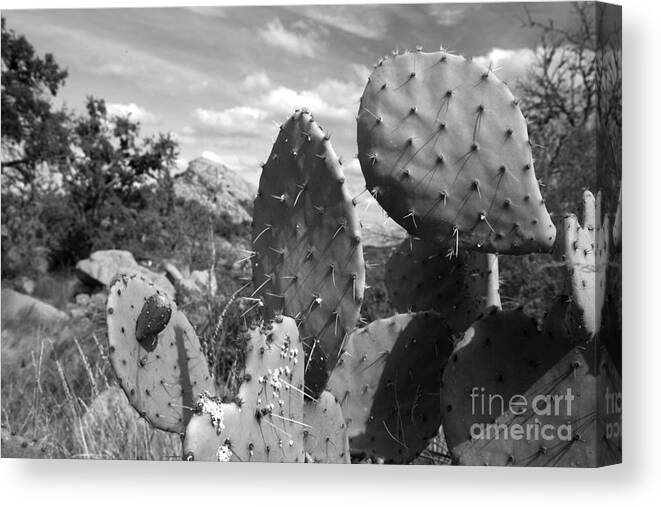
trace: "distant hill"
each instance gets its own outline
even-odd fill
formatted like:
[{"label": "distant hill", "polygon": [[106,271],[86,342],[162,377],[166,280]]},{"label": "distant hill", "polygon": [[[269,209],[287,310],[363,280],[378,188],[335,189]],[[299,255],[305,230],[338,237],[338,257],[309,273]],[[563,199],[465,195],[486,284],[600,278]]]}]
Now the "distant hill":
[{"label": "distant hill", "polygon": [[195,201],[215,214],[225,214],[235,223],[251,223],[252,217],[253,201],[258,191],[255,187],[237,173],[221,163],[215,162],[203,157],[198,157],[190,162],[187,169],[174,177],[174,190],[176,198],[188,201]]}]

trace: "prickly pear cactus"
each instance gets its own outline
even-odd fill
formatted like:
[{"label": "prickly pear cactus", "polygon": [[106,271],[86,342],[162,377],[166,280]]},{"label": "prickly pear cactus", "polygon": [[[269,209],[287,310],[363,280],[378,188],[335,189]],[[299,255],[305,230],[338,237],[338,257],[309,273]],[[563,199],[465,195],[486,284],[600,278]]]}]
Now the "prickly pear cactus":
[{"label": "prickly pear cactus", "polygon": [[287,462],[305,462],[305,449],[303,443],[304,432],[310,428],[303,421],[304,394],[303,389],[304,365],[300,339],[295,321],[288,317],[281,317],[262,327],[254,326],[250,330],[244,379],[235,402],[226,404],[206,394],[199,397],[196,413],[188,424],[184,441],[184,459],[200,461]]},{"label": "prickly pear cactus", "polygon": [[601,197],[599,192],[596,199],[592,193],[586,190],[583,194],[584,209],[583,214],[583,226],[580,225],[576,216],[571,214],[565,216],[558,234],[558,242],[555,255],[565,262],[568,270],[568,290],[574,303],[568,310],[577,314],[582,323],[582,329],[589,336],[594,336],[600,328],[606,289],[606,272],[608,264],[610,220],[607,216],[602,220]]},{"label": "prickly pear cactus", "polygon": [[110,360],[121,386],[134,408],[155,427],[177,433],[183,433],[190,418],[197,397],[202,391],[214,392],[214,384],[198,339],[194,330],[186,318],[169,298],[146,279],[138,275],[128,276],[122,275],[113,282],[110,288],[107,304],[107,323]]},{"label": "prickly pear cactus", "polygon": [[316,400],[305,400],[303,420],[307,427],[304,430],[304,445],[307,462],[318,463],[350,463],[350,453],[346,425],[341,407],[333,395],[325,390]]},{"label": "prickly pear cactus", "polygon": [[513,95],[491,70],[473,61],[441,51],[433,53],[413,52],[381,60],[370,77],[361,99],[358,117],[358,136],[359,158],[367,186],[389,215],[412,234],[428,240],[486,252],[521,253],[549,250],[554,243],[555,228],[546,209],[534,171],[532,153],[525,120]]},{"label": "prickly pear cactus", "polygon": [[[475,323],[456,347],[443,374],[443,426],[449,447],[457,463],[463,465],[561,466],[578,467],[597,466],[607,439],[597,424],[597,390],[599,384],[610,385],[611,392],[617,388],[608,377],[599,378],[596,341],[578,347],[567,337],[555,333],[555,322],[540,333],[534,320],[516,311],[496,311]],[[608,362],[605,351],[601,357]]]},{"label": "prickly pear cactus", "polygon": [[363,297],[365,276],[359,222],[339,161],[331,145],[329,137],[306,111],[297,112],[284,123],[261,175],[258,194],[255,201],[252,240],[255,253],[253,260],[254,294],[264,299],[267,318],[280,314],[293,316],[299,324],[306,357],[306,389],[316,398],[323,390],[329,372],[337,361],[343,341],[357,322]]},{"label": "prickly pear cactus", "polygon": [[437,245],[411,236],[404,240],[392,254],[386,265],[385,282],[392,304],[398,312],[434,310],[444,316],[452,332],[457,333],[465,331],[489,306],[501,306],[498,290],[498,257],[494,254],[484,254],[462,250],[458,256],[450,255]]},{"label": "prickly pear cactus", "polygon": [[452,350],[451,333],[444,319],[434,311],[394,315],[390,318],[376,321],[363,328],[355,330],[350,336],[343,353],[330,378],[328,388],[341,405],[346,420],[352,454],[381,459],[390,463],[409,463],[425,448],[429,440],[436,436],[441,423],[440,406],[441,374],[445,363]]}]

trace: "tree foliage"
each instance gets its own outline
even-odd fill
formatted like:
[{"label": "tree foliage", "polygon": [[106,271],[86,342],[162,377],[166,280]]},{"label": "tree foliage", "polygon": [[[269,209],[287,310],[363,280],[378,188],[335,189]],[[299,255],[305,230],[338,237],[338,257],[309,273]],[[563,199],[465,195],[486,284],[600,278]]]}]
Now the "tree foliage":
[{"label": "tree foliage", "polygon": [[[579,207],[581,188],[588,188],[596,192],[607,183],[603,168],[606,163],[612,167],[610,178],[612,185],[619,184],[621,173],[618,153],[621,143],[613,139],[621,134],[621,48],[613,36],[618,30],[608,26],[605,20],[612,17],[610,11],[591,2],[573,4],[575,24],[570,27],[559,27],[551,20],[547,21],[535,19],[526,8],[524,26],[537,32],[539,36],[535,60],[527,76],[516,85],[529,126],[532,140],[537,143],[536,158],[536,172],[547,188],[545,194],[550,209],[559,214],[576,211]],[[605,161],[601,142],[609,136],[617,144],[610,152],[611,161]],[[604,193],[611,194],[613,190],[604,188]],[[609,124],[609,131],[604,129],[604,124]]]},{"label": "tree foliage", "polygon": [[[25,264],[35,257],[34,252],[45,252],[49,264],[70,264],[88,255],[91,249],[119,247],[139,240],[145,229],[157,234],[160,229],[152,227],[145,220],[157,221],[160,228],[165,227],[166,217],[173,212],[174,197],[171,172],[178,154],[177,142],[167,133],[141,138],[139,124],[127,116],[110,115],[103,99],[88,96],[84,113],[79,114],[55,108],[52,101],[67,78],[67,70],[62,70],[51,54],[40,56],[28,40],[7,27],[4,17],[2,23],[2,176],[3,276],[24,268],[29,272],[35,268]],[[35,264],[43,266],[45,260],[39,259]]]},{"label": "tree foliage", "polygon": [[65,81],[68,71],[60,68],[52,54],[47,53],[42,57],[38,56],[32,44],[23,36],[6,27],[6,20],[2,17],[2,85],[1,104],[2,118],[1,122],[3,145],[16,148],[17,157],[2,161],[3,175],[8,171],[9,175],[19,179],[30,190],[35,180],[37,165],[44,162],[55,163],[65,163],[70,155],[68,121],[67,112],[54,110],[51,101]]}]

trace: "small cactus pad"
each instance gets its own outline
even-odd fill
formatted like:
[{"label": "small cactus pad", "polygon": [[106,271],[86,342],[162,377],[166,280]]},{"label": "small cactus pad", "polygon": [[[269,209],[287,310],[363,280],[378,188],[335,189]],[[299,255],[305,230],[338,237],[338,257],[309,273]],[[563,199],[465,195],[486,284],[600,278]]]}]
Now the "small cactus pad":
[{"label": "small cactus pad", "polygon": [[491,70],[473,61],[441,51],[433,53],[412,52],[381,60],[370,77],[362,97],[358,114],[358,138],[359,158],[367,186],[389,215],[412,234],[421,238],[487,252],[524,253],[549,250],[554,242],[555,228],[546,209],[534,171],[532,153],[525,120],[513,95]]},{"label": "small cactus pad", "polygon": [[303,421],[304,394],[303,389],[303,359],[298,330],[295,321],[288,317],[282,317],[261,327],[253,326],[248,332],[249,336],[244,380],[234,403],[222,403],[216,398],[203,393],[199,398],[196,412],[187,426],[183,449],[185,460],[206,461],[305,462],[305,453],[303,444],[304,432],[310,428]]},{"label": "small cactus pad", "polygon": [[584,331],[592,337],[599,331],[606,290],[606,271],[608,263],[610,219],[607,217],[602,221],[600,192],[595,199],[592,193],[586,190],[583,194],[584,209],[582,227],[575,215],[571,214],[565,216],[559,229],[557,246],[554,255],[567,264],[569,288],[575,308],[569,311],[578,311],[582,316]]},{"label": "small cactus pad", "polygon": [[336,362],[344,339],[357,322],[364,291],[365,276],[359,220],[347,187],[340,163],[326,134],[307,111],[297,112],[284,123],[261,175],[258,194],[255,201],[252,239],[254,251],[253,262],[254,294],[264,298],[266,318],[271,318],[280,313],[294,317],[299,324],[306,355],[306,389],[315,397],[322,392],[330,371]]},{"label": "small cactus pad", "polygon": [[374,322],[351,333],[341,357],[329,380],[329,389],[341,405],[348,428],[349,440],[352,454],[381,459],[390,463],[407,463],[416,457],[438,433],[440,423],[440,395],[442,370],[452,349],[450,330],[441,316],[432,311],[397,315]]},{"label": "small cactus pad", "polygon": [[463,333],[490,306],[501,306],[498,291],[498,257],[494,254],[484,254],[476,252],[462,251],[456,256],[453,252],[447,253],[436,244],[412,237],[404,240],[392,254],[386,265],[385,281],[390,299],[398,312],[434,310],[444,316],[453,333]]},{"label": "small cactus pad", "polygon": [[194,330],[184,315],[176,309],[176,305],[146,279],[138,275],[128,276],[122,275],[113,282],[110,288],[107,306],[107,322],[110,360],[119,382],[133,407],[154,426],[160,429],[182,434],[190,418],[196,397],[203,391],[213,392],[214,384],[198,339]]},{"label": "small cactus pad", "polygon": [[[443,374],[442,409],[445,435],[454,459],[460,465],[562,466],[575,467],[596,466],[604,448],[605,437],[597,425],[598,383],[610,382],[609,377],[600,377],[595,360],[597,354],[595,341],[590,342],[587,348],[576,346],[566,337],[548,331],[540,332],[535,321],[519,310],[505,312],[496,311],[476,322],[457,345]],[[617,444],[608,447],[608,453],[617,452]]]},{"label": "small cactus pad", "polygon": [[324,391],[317,400],[306,400],[304,407],[304,414],[303,421],[308,426],[304,431],[304,444],[307,462],[318,463],[350,463],[350,454],[347,433],[347,428],[341,407],[333,395],[329,391]]}]

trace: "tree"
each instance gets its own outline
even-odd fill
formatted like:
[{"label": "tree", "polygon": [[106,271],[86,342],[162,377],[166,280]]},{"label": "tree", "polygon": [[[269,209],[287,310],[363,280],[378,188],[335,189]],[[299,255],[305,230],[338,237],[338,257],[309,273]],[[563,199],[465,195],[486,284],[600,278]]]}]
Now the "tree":
[{"label": "tree", "polygon": [[[178,154],[178,145],[168,133],[144,138],[140,136],[140,124],[127,117],[109,115],[104,99],[88,97],[83,115],[53,108],[52,101],[67,77],[67,71],[60,68],[51,54],[40,57],[27,39],[7,28],[4,17],[2,23],[2,142],[3,148],[2,185],[2,272],[4,276],[37,271],[46,263],[35,258],[34,252],[47,252],[51,265],[72,264],[95,248],[125,248],[140,245],[145,232],[157,237],[168,227],[168,218],[173,212],[174,196],[171,172]],[[40,177],[42,170],[56,176],[54,189],[44,184],[48,180]]]},{"label": "tree", "polygon": [[3,148],[16,156],[2,162],[2,175],[9,179],[9,183],[20,183],[28,190],[23,196],[32,197],[35,180],[38,164],[45,163],[52,165],[66,163],[71,156],[68,122],[69,118],[65,111],[53,109],[51,101],[67,78],[67,71],[59,67],[52,54],[46,53],[43,58],[37,55],[31,43],[23,36],[6,27],[6,19],[2,17],[2,50],[1,105],[2,119],[1,123]]},{"label": "tree", "polygon": [[95,247],[113,247],[132,236],[141,235],[143,231],[135,229],[136,214],[150,212],[162,217],[171,213],[173,202],[173,188],[171,174],[178,152],[178,146],[170,134],[159,134],[153,137],[140,138],[140,125],[126,116],[109,116],[104,99],[88,97],[86,107],[87,114],[73,119],[72,137],[76,153],[69,166],[62,168],[63,183],[71,208],[77,211],[79,219],[76,235],[79,253]]},{"label": "tree", "polygon": [[[550,209],[558,213],[579,210],[580,194],[577,189],[588,188],[596,192],[597,183],[608,197],[618,194],[611,187],[620,183],[621,165],[617,159],[621,143],[614,138],[621,135],[621,71],[619,42],[612,37],[618,31],[604,21],[613,14],[605,8],[588,2],[573,4],[576,22],[572,28],[559,27],[551,21],[541,21],[534,18],[526,8],[524,26],[539,31],[539,41],[536,51],[536,59],[529,73],[517,86],[533,140],[540,145],[536,153],[536,172],[547,187],[545,194]],[[609,135],[615,144],[609,154],[610,160],[605,160],[602,143]],[[611,166],[611,176],[607,177],[603,172],[604,165]]]}]

